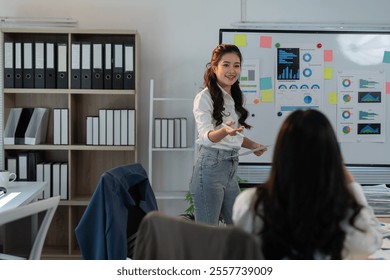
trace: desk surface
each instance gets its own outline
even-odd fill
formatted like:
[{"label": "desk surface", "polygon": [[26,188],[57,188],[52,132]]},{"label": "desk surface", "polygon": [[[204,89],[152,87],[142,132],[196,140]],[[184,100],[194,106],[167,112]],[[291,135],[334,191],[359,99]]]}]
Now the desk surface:
[{"label": "desk surface", "polygon": [[48,182],[32,182],[20,181],[16,181],[9,184],[7,188],[7,193],[0,198],[0,212],[20,206],[28,203],[34,200],[43,190],[46,186]]}]

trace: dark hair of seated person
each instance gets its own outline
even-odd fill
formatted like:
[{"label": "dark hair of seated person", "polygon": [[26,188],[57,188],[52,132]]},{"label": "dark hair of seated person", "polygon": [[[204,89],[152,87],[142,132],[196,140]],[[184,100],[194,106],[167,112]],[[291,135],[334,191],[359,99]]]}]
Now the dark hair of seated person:
[{"label": "dark hair of seated person", "polygon": [[342,259],[342,251],[346,234],[339,225],[347,217],[351,217],[348,221],[351,225],[362,207],[356,200],[353,194],[349,189],[342,156],[332,125],[324,114],[316,110],[298,110],[293,112],[286,118],[281,127],[277,138],[272,161],[272,169],[269,179],[256,190],[255,210],[262,208],[261,214],[256,211],[265,223],[261,234],[263,255],[267,259],[316,259],[317,254],[334,259]]}]

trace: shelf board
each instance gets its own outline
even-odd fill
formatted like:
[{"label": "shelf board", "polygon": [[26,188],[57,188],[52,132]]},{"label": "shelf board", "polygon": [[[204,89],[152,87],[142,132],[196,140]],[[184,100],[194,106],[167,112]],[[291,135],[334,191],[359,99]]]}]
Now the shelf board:
[{"label": "shelf board", "polygon": [[44,144],[40,145],[4,145],[5,150],[66,150],[83,151],[81,150],[92,151],[135,151],[135,146],[109,146],[87,145],[57,145]]}]

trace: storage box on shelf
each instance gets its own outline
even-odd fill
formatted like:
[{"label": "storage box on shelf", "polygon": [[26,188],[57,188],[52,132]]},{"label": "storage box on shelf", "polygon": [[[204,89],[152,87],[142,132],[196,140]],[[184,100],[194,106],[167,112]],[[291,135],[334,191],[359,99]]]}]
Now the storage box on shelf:
[{"label": "storage box on shelf", "polygon": [[[135,110],[135,124],[134,128],[135,140],[137,136],[137,105],[139,62],[139,34],[133,30],[98,30],[62,29],[2,29],[3,45],[8,42],[21,43],[22,51],[24,43],[32,43],[34,52],[35,42],[43,42],[44,50],[45,58],[48,51],[47,44],[54,44],[54,56],[57,84],[51,85],[36,83],[31,87],[24,87],[14,83],[11,88],[8,83],[2,90],[4,103],[3,116],[5,125],[11,108],[22,108],[41,107],[49,109],[49,118],[46,141],[37,145],[4,145],[5,160],[10,156],[25,151],[41,151],[44,162],[68,162],[68,200],[62,200],[54,218],[46,240],[43,252],[43,258],[50,259],[60,259],[81,258],[80,253],[74,231],[96,187],[99,177],[104,171],[119,165],[137,162],[137,141],[132,145],[86,145],[86,117],[91,116],[99,116],[99,109],[128,109]],[[54,145],[54,111],[58,108],[68,108],[68,144],[62,145]],[[75,67],[79,58],[80,86],[75,85]],[[89,52],[81,48],[76,54],[77,48],[71,48],[75,43],[90,45]],[[65,53],[58,49],[59,45],[67,47]],[[98,50],[100,55],[97,65],[95,55]],[[85,67],[89,63],[89,71],[82,72]],[[35,56],[33,56],[33,71],[35,68]],[[102,79],[98,83],[94,82],[94,78]],[[66,79],[65,85],[58,79]],[[111,83],[106,82],[111,74]],[[111,72],[103,72],[109,69],[111,65]],[[82,79],[91,79],[87,83]],[[60,67],[65,62],[66,68]],[[23,64],[24,53],[21,58]],[[66,75],[59,76],[62,72]],[[95,49],[95,45],[101,46]],[[21,74],[23,79],[23,68]],[[49,80],[49,76],[44,77]]]}]

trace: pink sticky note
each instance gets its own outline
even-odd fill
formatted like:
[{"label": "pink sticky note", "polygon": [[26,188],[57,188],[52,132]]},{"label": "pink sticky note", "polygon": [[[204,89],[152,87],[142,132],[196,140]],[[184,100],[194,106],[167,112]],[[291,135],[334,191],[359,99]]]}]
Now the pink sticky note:
[{"label": "pink sticky note", "polygon": [[386,82],[386,94],[390,94],[390,82]]},{"label": "pink sticky note", "polygon": [[272,46],[272,36],[260,36],[260,48],[271,48]]},{"label": "pink sticky note", "polygon": [[332,62],[333,60],[333,51],[331,50],[324,50],[324,62]]}]

